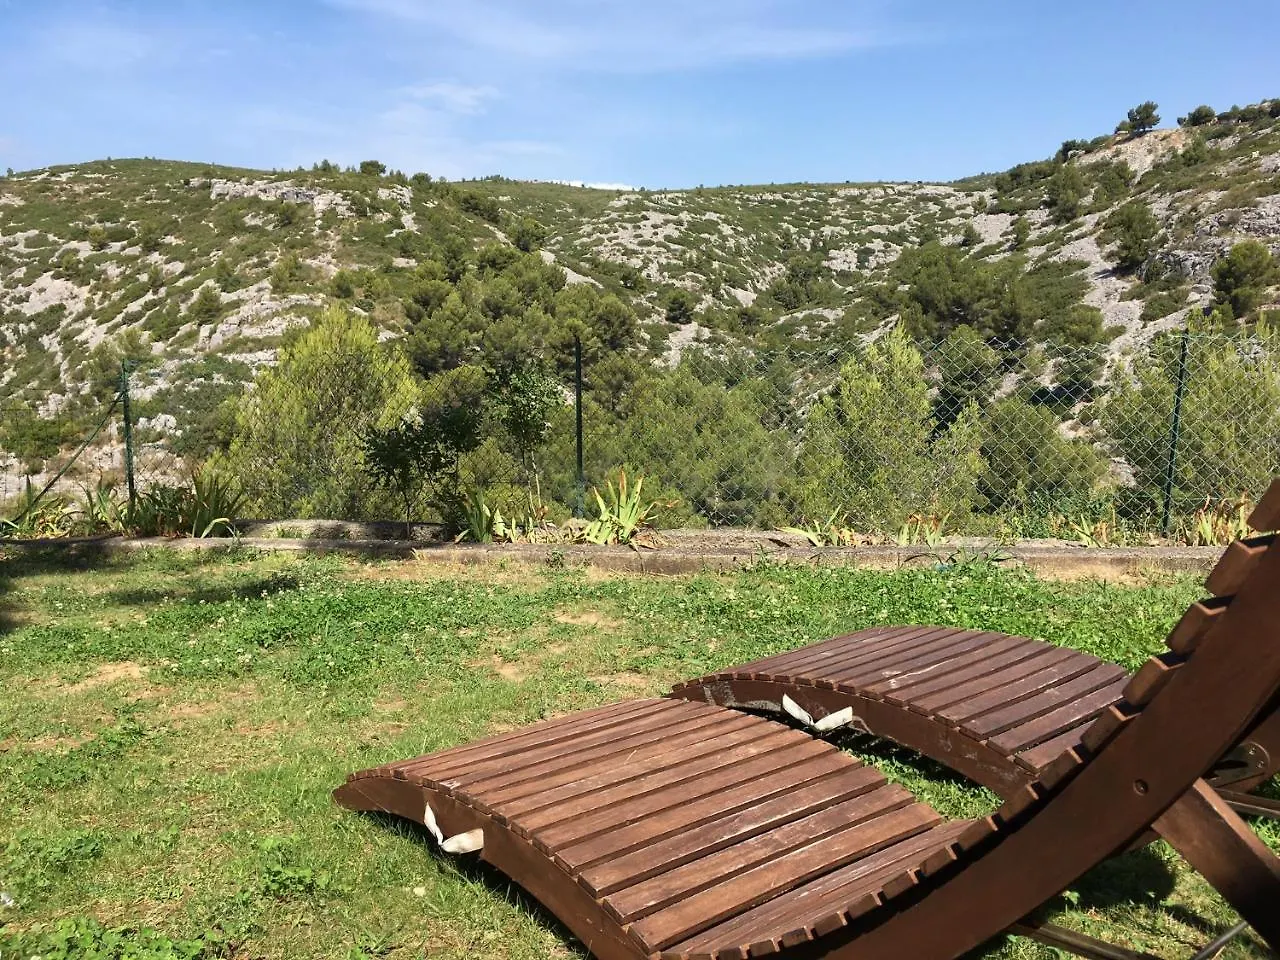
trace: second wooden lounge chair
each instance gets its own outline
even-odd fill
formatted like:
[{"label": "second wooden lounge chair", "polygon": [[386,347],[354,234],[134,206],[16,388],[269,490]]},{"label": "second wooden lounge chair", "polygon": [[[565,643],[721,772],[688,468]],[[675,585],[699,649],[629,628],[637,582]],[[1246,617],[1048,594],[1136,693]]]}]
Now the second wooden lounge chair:
[{"label": "second wooden lounge chair", "polygon": [[334,795],[351,809],[383,811],[426,824],[448,852],[477,851],[552,910],[602,960],[768,956],[950,960],[1016,924],[1096,864],[1133,843],[1155,826],[1187,838],[1192,860],[1273,948],[1280,946],[1280,864],[1200,777],[1233,748],[1280,694],[1280,630],[1272,598],[1280,587],[1280,548],[1257,550],[1218,614],[1184,621],[1182,654],[1153,660],[1066,750],[1035,771],[990,818],[947,824],[935,812],[854,759],[808,734],[715,704],[657,700],[613,705],[436,754],[357,772]]}]

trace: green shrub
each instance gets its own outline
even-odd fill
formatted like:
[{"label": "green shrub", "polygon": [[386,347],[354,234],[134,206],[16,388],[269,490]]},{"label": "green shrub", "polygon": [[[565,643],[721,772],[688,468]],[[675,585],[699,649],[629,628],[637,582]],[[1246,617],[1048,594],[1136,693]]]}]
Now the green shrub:
[{"label": "green shrub", "polygon": [[1262,300],[1266,288],[1277,281],[1280,271],[1268,247],[1258,240],[1248,240],[1235,244],[1227,255],[1216,262],[1212,269],[1217,304],[1229,305],[1235,318],[1242,319],[1254,311]]},{"label": "green shrub", "polygon": [[982,453],[984,464],[978,488],[991,510],[1024,510],[1041,504],[1085,501],[1106,470],[1105,460],[1086,440],[1066,437],[1061,432],[1058,418],[1047,408],[1030,404],[1014,396],[996,402],[984,415]]},{"label": "green shrub", "polygon": [[281,350],[278,366],[263,371],[238,407],[234,436],[225,463],[244,488],[249,507],[267,518],[373,519],[386,514],[389,504],[367,482],[362,440],[371,429],[388,427],[399,421],[414,403],[418,392],[407,361],[399,354],[383,349],[370,322],[335,306],[326,309],[318,321]]}]

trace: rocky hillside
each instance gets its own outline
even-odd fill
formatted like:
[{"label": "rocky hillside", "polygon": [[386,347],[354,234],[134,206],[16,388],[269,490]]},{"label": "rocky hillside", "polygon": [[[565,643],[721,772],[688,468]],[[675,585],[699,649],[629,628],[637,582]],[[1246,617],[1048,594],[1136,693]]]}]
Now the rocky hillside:
[{"label": "rocky hillside", "polygon": [[[1067,142],[1056,158],[954,183],[801,184],[622,193],[497,178],[454,184],[382,170],[380,164],[271,173],[153,160],[112,160],[12,174],[0,180],[0,407],[53,418],[104,393],[121,355],[144,353],[154,366],[150,392],[199,388],[191,405],[204,408],[237,391],[259,365],[269,362],[291,324],[309,319],[333,296],[372,317],[388,339],[403,335],[418,315],[408,302],[424,261],[447,262],[485,245],[517,245],[564,269],[565,280],[612,293],[640,319],[642,353],[670,363],[688,343],[711,339],[775,346],[853,342],[897,319],[909,321],[920,336],[939,334],[954,322],[978,325],[987,336],[1032,339],[1069,326],[1113,354],[1182,322],[1188,308],[1210,304],[1212,264],[1241,239],[1257,238],[1280,252],[1280,119],[1280,102],[1271,102],[1196,126]],[[1031,277],[1016,320],[987,321],[929,299],[939,271],[971,275],[992,290]],[[1122,210],[1151,213],[1155,226],[1140,229],[1139,258],[1120,250]]]}]

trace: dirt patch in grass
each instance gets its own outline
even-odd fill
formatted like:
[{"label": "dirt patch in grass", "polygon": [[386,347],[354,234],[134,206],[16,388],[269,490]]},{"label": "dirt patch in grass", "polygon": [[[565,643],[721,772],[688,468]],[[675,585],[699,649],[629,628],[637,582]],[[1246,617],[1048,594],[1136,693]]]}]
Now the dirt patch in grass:
[{"label": "dirt patch in grass", "polygon": [[68,750],[81,746],[93,737],[76,737],[42,736],[24,740],[17,738],[7,738],[0,741],[0,753],[4,753],[19,749],[25,752],[41,753]]},{"label": "dirt patch in grass", "polygon": [[78,693],[106,685],[130,681],[137,681],[145,679],[149,671],[149,667],[130,661],[100,664],[91,675],[74,684],[64,687],[67,692]]},{"label": "dirt patch in grass", "polygon": [[653,693],[660,688],[660,684],[655,684],[654,678],[634,671],[625,671],[617,673],[587,676],[589,680],[613,694],[621,696],[630,696]]},{"label": "dirt patch in grass", "polygon": [[592,610],[573,610],[561,609],[554,612],[553,619],[558,623],[593,628],[603,630],[615,630],[623,627],[623,622],[598,611]]}]

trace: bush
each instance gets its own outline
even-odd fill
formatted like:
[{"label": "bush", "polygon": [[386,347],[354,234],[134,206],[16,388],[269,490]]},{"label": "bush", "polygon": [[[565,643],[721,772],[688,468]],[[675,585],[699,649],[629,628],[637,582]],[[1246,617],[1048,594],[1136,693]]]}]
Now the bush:
[{"label": "bush", "polygon": [[[1239,348],[1217,337],[1206,343],[1191,337],[1189,349],[1174,489],[1177,502],[1186,505],[1237,498],[1244,492],[1258,497],[1267,487],[1276,469],[1275,451],[1280,450],[1280,335],[1265,327]],[[1172,413],[1180,363],[1180,337],[1170,337],[1161,340],[1105,406],[1101,423],[1114,451],[1131,465],[1140,497],[1151,502],[1161,497],[1169,461]]]},{"label": "bush", "polygon": [[1199,105],[1183,117],[1178,118],[1179,125],[1191,127],[1201,126],[1215,122],[1217,115],[1215,110],[1207,105]]},{"label": "bush", "polygon": [[995,403],[984,417],[984,438],[981,450],[985,465],[980,477],[979,490],[991,509],[1025,511],[1043,505],[1085,501],[1105,471],[1106,463],[1087,441],[1062,435],[1057,417],[1049,409],[1032,405],[1016,397],[1009,397]]},{"label": "bush", "polygon": [[1258,240],[1247,240],[1234,245],[1229,253],[1214,264],[1212,271],[1215,287],[1216,300],[1219,305],[1229,305],[1235,318],[1242,319],[1254,311],[1262,299],[1266,288],[1277,280],[1277,265],[1269,249]]},{"label": "bush", "polygon": [[366,160],[359,163],[359,171],[362,175],[373,176],[381,176],[385,174],[386,170],[385,164],[376,160]]},{"label": "bush", "polygon": [[983,468],[980,449],[982,438],[975,404],[968,405],[949,426],[941,428],[932,409],[922,355],[900,328],[866,347],[842,367],[835,389],[816,403],[805,426],[799,462],[799,502],[803,513],[812,519],[842,513],[849,523],[862,530],[897,530],[910,514],[923,511],[961,521],[979,505],[976,482]]},{"label": "bush", "polygon": [[1161,120],[1158,110],[1158,104],[1152,101],[1147,101],[1127,111],[1127,129],[1138,135],[1143,134],[1157,127]]},{"label": "bush", "polygon": [[1157,248],[1158,223],[1147,205],[1141,201],[1133,200],[1116,209],[1106,220],[1103,236],[1104,241],[1116,244],[1113,253],[1119,268],[1128,271],[1135,270],[1147,262]]},{"label": "bush", "polygon": [[417,389],[407,361],[397,353],[388,353],[378,342],[377,333],[367,321],[336,306],[326,309],[317,322],[281,351],[278,366],[263,371],[240,404],[226,464],[246,493],[248,507],[269,518],[371,519],[387,515],[387,499],[371,490],[366,478],[362,440],[373,428],[386,428],[399,421],[417,399]]},{"label": "bush", "polygon": [[511,233],[511,241],[520,251],[531,252],[538,249],[546,241],[548,234],[547,228],[532,217],[522,217],[515,225]]}]

